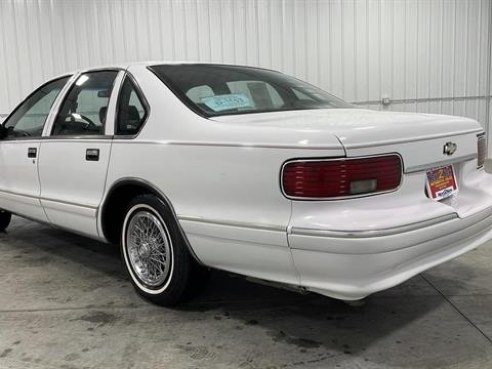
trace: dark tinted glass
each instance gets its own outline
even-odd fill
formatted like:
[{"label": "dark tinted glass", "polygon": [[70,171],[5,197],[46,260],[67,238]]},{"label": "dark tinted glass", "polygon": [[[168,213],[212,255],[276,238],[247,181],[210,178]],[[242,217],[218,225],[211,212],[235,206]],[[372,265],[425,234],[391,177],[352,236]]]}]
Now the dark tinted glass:
[{"label": "dark tinted glass", "polygon": [[52,135],[99,135],[104,134],[105,123],[109,101],[115,79],[118,73],[117,71],[103,71],[82,74],[71,88],[62,104],[53,126]]},{"label": "dark tinted glass", "polygon": [[37,137],[41,136],[47,117],[56,98],[70,77],[65,77],[48,83],[37,90],[26,99],[13,113],[5,123],[5,127],[8,128],[8,137]]},{"label": "dark tinted glass", "polygon": [[295,110],[344,108],[349,108],[353,106],[314,86],[294,78],[275,71],[246,67],[206,64],[185,64],[183,65],[157,65],[150,68],[181,100],[197,113],[208,116]]},{"label": "dark tinted glass", "polygon": [[130,78],[126,77],[122,86],[119,97],[116,131],[116,135],[133,135],[138,133],[147,115],[147,109],[141,96],[136,87]]}]

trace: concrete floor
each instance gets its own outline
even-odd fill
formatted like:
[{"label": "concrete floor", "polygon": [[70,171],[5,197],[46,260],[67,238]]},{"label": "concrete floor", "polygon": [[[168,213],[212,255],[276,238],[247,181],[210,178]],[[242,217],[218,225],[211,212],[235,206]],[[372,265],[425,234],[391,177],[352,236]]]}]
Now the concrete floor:
[{"label": "concrete floor", "polygon": [[126,276],[116,247],[102,244],[14,217],[9,233],[0,235],[0,368],[173,368],[434,368],[492,368],[492,244],[487,245],[456,260],[436,268],[398,287],[372,296],[364,308],[351,308],[339,302],[313,294],[303,296],[295,293],[258,285],[215,271],[204,293],[181,308],[169,309],[154,306],[140,299],[134,292]]}]

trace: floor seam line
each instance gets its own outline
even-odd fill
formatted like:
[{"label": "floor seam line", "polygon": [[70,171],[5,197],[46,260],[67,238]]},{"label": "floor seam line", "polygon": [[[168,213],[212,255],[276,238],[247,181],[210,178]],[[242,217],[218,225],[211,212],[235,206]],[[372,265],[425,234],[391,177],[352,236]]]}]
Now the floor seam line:
[{"label": "floor seam line", "polygon": [[474,328],[488,341],[492,344],[492,339],[469,318],[437,287],[428,279],[422,274],[421,277],[433,288],[439,293],[444,300],[448,302],[448,304]]}]

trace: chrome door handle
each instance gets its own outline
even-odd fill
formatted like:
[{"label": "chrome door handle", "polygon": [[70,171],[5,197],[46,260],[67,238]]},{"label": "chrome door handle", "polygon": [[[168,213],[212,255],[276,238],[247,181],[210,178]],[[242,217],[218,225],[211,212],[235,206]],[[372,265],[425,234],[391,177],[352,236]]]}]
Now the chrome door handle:
[{"label": "chrome door handle", "polygon": [[86,161],[98,161],[99,159],[99,153],[100,153],[99,149],[87,149],[86,152]]}]

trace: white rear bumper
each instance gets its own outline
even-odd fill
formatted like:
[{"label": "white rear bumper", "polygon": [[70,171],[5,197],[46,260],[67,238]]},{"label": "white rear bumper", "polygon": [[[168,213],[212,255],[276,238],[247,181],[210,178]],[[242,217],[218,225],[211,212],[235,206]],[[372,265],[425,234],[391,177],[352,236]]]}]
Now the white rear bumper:
[{"label": "white rear bumper", "polygon": [[[457,218],[417,230],[386,236],[354,239],[346,239],[347,250],[351,250],[349,243],[358,242],[364,243],[367,251],[363,253],[342,252],[338,249],[330,249],[330,244],[342,245],[343,241],[332,237],[312,236],[291,234],[288,239],[293,245],[318,243],[325,246],[325,250],[309,250],[292,247],[293,259],[301,276],[301,285],[312,291],[345,300],[357,300],[376,292],[395,286],[428,269],[458,256],[479,246],[492,238],[492,211],[488,210],[465,219]],[[382,244],[394,244],[393,250],[372,252],[369,251],[380,249]]]},{"label": "white rear bumper", "polygon": [[458,256],[479,246],[492,238],[492,177],[473,168],[473,163],[469,163],[469,169],[464,166],[460,170],[473,169],[474,175],[464,176],[471,182],[462,184],[461,193],[453,205],[434,202],[423,196],[415,197],[411,187],[418,185],[423,190],[422,173],[416,173],[406,177],[407,184],[397,193],[356,200],[348,208],[342,203],[303,203],[295,204],[288,234],[289,243],[296,268],[300,275],[301,285],[309,290],[343,300],[357,300],[376,292],[395,286],[428,269]]}]

